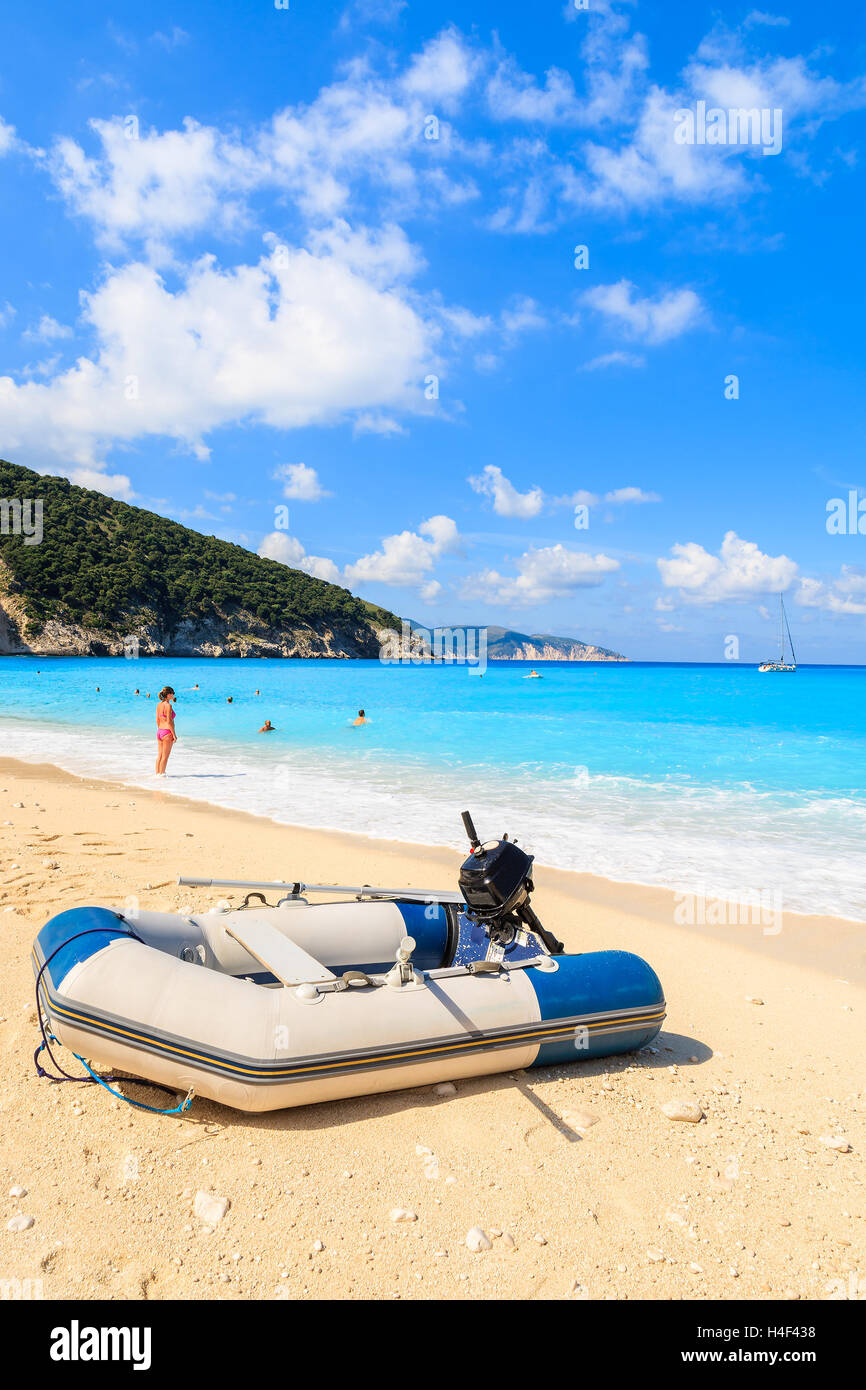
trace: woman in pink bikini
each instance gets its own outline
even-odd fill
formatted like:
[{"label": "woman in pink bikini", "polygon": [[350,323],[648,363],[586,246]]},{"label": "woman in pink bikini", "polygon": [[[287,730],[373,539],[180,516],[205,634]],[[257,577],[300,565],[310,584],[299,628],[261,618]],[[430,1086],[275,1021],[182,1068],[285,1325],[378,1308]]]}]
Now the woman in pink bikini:
[{"label": "woman in pink bikini", "polygon": [[177,739],[174,729],[175,714],[171,703],[176,697],[173,688],[166,686],[161,690],[156,711],[157,723],[157,743],[156,776],[165,776],[167,763],[173,746]]}]

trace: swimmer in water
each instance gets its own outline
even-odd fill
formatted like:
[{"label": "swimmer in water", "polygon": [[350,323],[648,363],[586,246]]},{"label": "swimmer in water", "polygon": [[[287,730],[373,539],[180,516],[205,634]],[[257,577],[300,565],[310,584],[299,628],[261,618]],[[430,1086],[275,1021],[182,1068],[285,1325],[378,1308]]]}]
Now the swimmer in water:
[{"label": "swimmer in water", "polygon": [[360,709],[358,712],[358,716],[351,722],[351,727],[354,727],[365,724],[369,722],[366,717],[364,709]]},{"label": "swimmer in water", "polygon": [[260,728],[259,733],[264,733],[276,731],[270,720],[266,720],[264,725]]}]

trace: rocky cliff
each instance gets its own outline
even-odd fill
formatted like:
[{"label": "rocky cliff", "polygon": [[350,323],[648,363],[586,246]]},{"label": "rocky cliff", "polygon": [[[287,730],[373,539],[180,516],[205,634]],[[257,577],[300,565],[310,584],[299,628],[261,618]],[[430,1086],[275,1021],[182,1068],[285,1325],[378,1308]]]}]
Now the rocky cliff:
[{"label": "rocky cliff", "polygon": [[487,655],[491,660],[553,661],[608,661],[623,662],[629,659],[613,650],[582,642],[578,639],[555,636],[551,634],[527,634],[492,626],[487,629]]},{"label": "rocky cliff", "polygon": [[[0,592],[0,655],[93,656],[258,657],[378,658],[380,650],[380,628],[372,623],[299,624],[291,627],[273,627],[241,609],[227,614],[216,612],[206,618],[182,620],[169,629],[139,615],[131,615],[122,633],[66,619],[50,618],[34,633],[19,598]],[[3,568],[0,562],[0,591],[3,587]]]}]

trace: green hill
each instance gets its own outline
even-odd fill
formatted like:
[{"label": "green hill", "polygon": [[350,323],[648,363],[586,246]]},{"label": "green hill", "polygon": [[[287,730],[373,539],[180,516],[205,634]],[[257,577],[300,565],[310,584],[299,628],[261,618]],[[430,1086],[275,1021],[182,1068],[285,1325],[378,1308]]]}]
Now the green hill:
[{"label": "green hill", "polygon": [[[377,630],[400,625],[396,616],[352,595],[348,590],[255,554],[238,545],[203,535],[154,513],[74,485],[62,477],[44,476],[0,459],[0,566],[0,650],[102,654],[122,651],[124,638],[136,637],[143,653],[377,656],[379,649]],[[42,499],[42,540],[28,545],[27,536],[16,532],[14,499]]]}]

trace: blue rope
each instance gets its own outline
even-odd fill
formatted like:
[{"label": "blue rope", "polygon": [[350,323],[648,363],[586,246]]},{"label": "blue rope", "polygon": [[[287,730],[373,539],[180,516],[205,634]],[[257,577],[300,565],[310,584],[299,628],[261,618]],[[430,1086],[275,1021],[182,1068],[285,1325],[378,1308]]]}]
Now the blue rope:
[{"label": "blue rope", "polygon": [[[190,1107],[194,1094],[194,1087],[190,1088],[186,1098],[180,1106],[164,1110],[134,1100],[111,1088],[104,1079],[94,1073],[85,1060],[77,1054],[72,1054],[82,1063],[89,1075],[83,1078],[70,1076],[57,1062],[51,1050],[50,1042],[59,1043],[58,1039],[51,1032],[43,1018],[41,1001],[39,992],[43,974],[52,959],[65,946],[82,936],[113,930],[113,927],[92,928],[68,938],[45,959],[38,973],[35,986],[37,1014],[42,1040],[34,1053],[34,1063],[38,1077],[45,1077],[54,1083],[68,1080],[79,1083],[97,1082],[114,1096],[137,1108],[161,1115],[183,1114]],[[60,1075],[55,1077],[40,1067],[39,1056],[45,1049]],[[170,1088],[155,1082],[143,1082],[168,1092]],[[128,934],[132,940],[142,941],[131,929]],[[114,913],[118,920],[124,921],[122,914]]]},{"label": "blue rope", "polygon": [[113,1096],[137,1108],[160,1115],[183,1114],[190,1107],[194,1094],[194,1087],[190,1087],[187,1095],[179,1106],[169,1109],[160,1109],[129,1098],[113,1088],[101,1077],[94,1072],[84,1058],[77,1054],[73,1054],[80,1063],[85,1067],[91,1078],[105,1089]]}]

